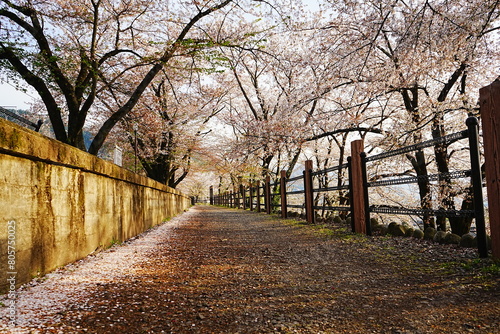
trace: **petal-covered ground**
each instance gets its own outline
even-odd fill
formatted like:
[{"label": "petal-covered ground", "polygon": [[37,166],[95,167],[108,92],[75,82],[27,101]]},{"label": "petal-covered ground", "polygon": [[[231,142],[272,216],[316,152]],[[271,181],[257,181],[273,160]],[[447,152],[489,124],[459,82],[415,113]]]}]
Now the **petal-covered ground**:
[{"label": "petal-covered ground", "polygon": [[[16,302],[16,329],[7,328],[7,307],[0,308],[0,332],[35,333],[353,333],[500,333],[500,306],[499,265],[490,259],[478,260],[475,250],[433,244],[412,239],[381,237],[370,238],[352,234],[343,226],[309,226],[302,222],[280,219],[260,213],[198,205],[186,213],[127,242],[91,256],[37,280],[19,290]],[[1,302],[7,304],[6,295]]]}]

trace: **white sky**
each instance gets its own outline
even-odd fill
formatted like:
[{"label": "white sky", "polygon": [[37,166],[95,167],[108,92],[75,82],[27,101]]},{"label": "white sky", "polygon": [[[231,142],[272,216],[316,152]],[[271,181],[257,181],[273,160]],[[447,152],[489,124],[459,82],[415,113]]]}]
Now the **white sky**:
[{"label": "white sky", "polygon": [[17,90],[14,86],[6,83],[0,82],[0,106],[5,108],[12,109],[22,109],[26,110],[30,109],[30,104],[33,100],[34,97],[39,96],[36,92],[32,90],[26,93],[22,91]]}]

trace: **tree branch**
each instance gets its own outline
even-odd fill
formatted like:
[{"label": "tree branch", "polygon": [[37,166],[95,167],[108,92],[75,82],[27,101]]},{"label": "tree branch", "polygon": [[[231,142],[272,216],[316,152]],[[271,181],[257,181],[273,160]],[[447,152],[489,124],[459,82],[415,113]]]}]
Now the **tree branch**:
[{"label": "tree branch", "polygon": [[198,21],[212,13],[224,7],[234,0],[225,0],[218,5],[199,12],[196,16],[193,17],[180,33],[174,43],[169,47],[167,49],[157,63],[152,67],[139,84],[127,102],[108,118],[104,123],[94,138],[88,152],[92,154],[97,154],[109,133],[116,123],[129,113],[137,103],[144,92],[154,78],[163,68],[168,61],[172,58],[175,53],[181,46],[183,41],[190,30]]},{"label": "tree branch", "polygon": [[305,139],[305,141],[312,141],[320,139],[325,137],[332,136],[337,135],[335,134],[354,132],[366,132],[378,134],[382,134],[387,133],[381,129],[377,129],[365,127],[354,127],[352,128],[342,129],[338,129],[333,131],[325,132],[321,134],[311,137]]}]

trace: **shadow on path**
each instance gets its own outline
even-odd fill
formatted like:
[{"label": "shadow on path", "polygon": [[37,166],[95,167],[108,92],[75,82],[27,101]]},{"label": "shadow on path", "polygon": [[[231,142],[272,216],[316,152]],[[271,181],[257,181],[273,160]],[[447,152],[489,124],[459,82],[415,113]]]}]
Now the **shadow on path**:
[{"label": "shadow on path", "polygon": [[[500,304],[498,284],[491,286],[475,285],[469,279],[431,270],[413,269],[403,264],[393,265],[375,249],[376,245],[363,238],[349,237],[327,237],[319,235],[306,228],[281,221],[275,217],[256,213],[198,205],[183,215],[168,235],[156,236],[156,246],[144,253],[140,263],[135,263],[118,280],[91,285],[87,298],[73,301],[60,313],[61,317],[54,322],[47,322],[39,332],[91,333],[321,333],[500,333]],[[149,235],[145,234],[142,241],[147,243]]]}]

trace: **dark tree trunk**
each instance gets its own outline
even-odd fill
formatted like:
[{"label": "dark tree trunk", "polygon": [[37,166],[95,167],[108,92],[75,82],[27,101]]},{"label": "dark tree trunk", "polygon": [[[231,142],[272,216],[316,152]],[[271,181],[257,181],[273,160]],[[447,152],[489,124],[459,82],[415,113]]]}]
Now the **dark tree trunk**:
[{"label": "dark tree trunk", "polygon": [[[418,179],[418,184],[420,200],[422,209],[432,209],[430,195],[431,197],[430,186],[427,178],[428,174],[424,153],[421,149],[415,152],[415,156],[407,155],[407,157],[410,161],[417,175]],[[423,214],[423,220],[424,228],[431,227],[435,228],[435,224],[430,214]]]},{"label": "dark tree trunk", "polygon": [[[449,218],[451,228],[453,233],[462,236],[470,232],[470,227],[472,223],[473,218],[469,217],[459,217],[455,218]],[[473,210],[474,206],[473,205],[473,191],[472,187],[468,187],[466,195],[462,202],[461,210]]]}]

